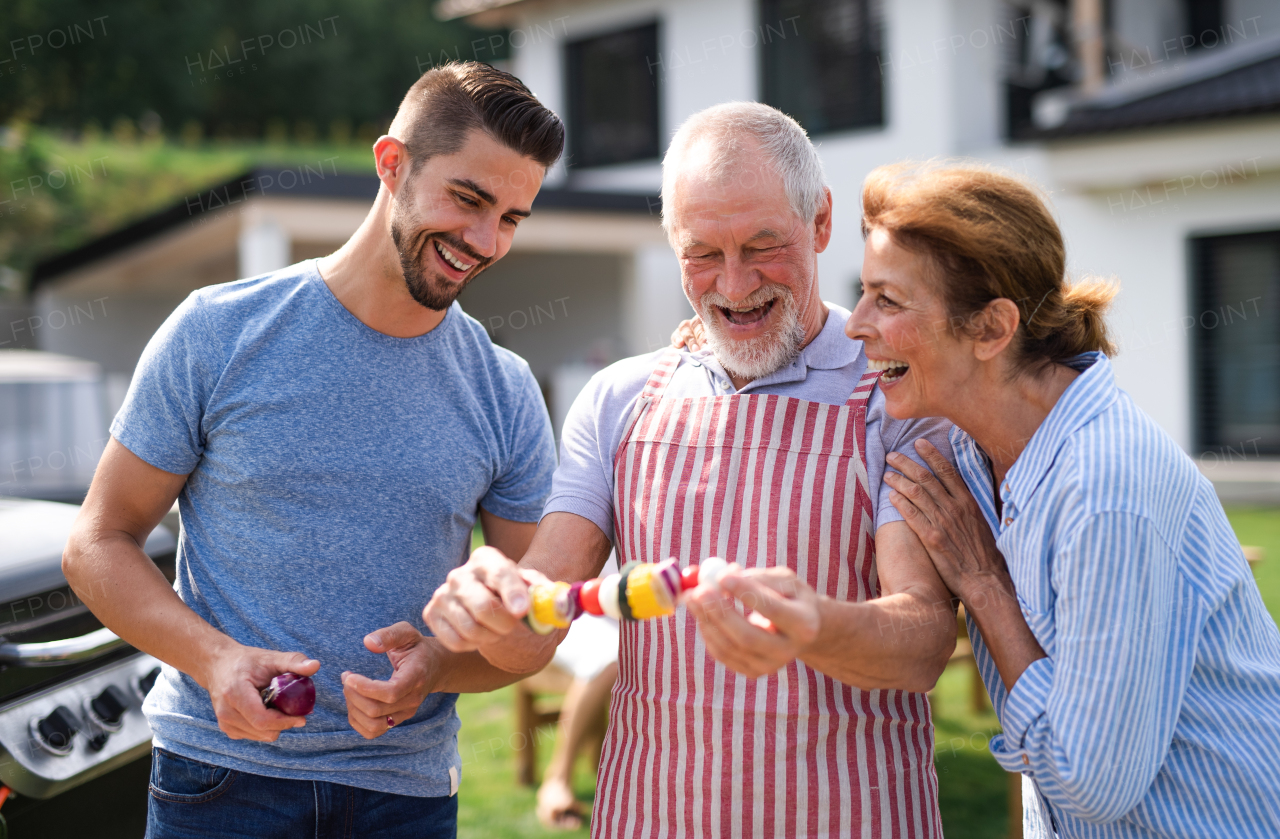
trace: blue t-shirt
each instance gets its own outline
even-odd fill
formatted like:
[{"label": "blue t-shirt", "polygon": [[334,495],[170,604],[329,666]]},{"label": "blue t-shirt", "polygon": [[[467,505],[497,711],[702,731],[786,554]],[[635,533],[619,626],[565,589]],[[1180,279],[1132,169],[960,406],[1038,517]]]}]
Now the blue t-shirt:
[{"label": "blue t-shirt", "polygon": [[304,653],[322,663],[316,678],[317,706],[304,728],[284,732],[275,744],[230,739],[219,730],[208,694],[185,674],[167,666],[144,706],[158,746],[209,763],[273,777],[329,781],[385,792],[418,796],[450,796],[459,771],[455,694],[431,694],[414,717],[371,742],[350,728],[339,676],[346,669],[382,680],[392,674],[389,660],[366,650],[362,638],[371,631],[405,620],[422,629],[421,609],[449,572],[467,557],[479,506],[506,520],[537,522],[550,488],[555,461],[550,423],[538,385],[523,359],[492,344],[483,327],[453,304],[438,327],[417,338],[394,338],[369,328],[341,306],[310,260],[274,273],[197,290],[174,312],[148,344],[111,434],[130,451],[162,470],[190,476],[179,498],[182,525],[175,587],[184,602],[209,623],[245,645]]}]

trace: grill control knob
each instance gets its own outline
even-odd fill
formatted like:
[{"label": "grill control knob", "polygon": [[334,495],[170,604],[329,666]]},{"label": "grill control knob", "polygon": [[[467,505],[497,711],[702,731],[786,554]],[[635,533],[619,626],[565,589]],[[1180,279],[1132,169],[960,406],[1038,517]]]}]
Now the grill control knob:
[{"label": "grill control knob", "polygon": [[138,680],[138,688],[139,692],[144,698],[150,692],[161,673],[161,669],[158,665]]},{"label": "grill control knob", "polygon": [[43,719],[33,719],[30,725],[35,740],[47,751],[59,756],[65,756],[71,753],[73,745],[72,741],[80,726],[80,722],[69,708],[60,705],[48,716]]},{"label": "grill control knob", "polygon": [[86,707],[89,715],[94,721],[109,731],[118,731],[121,727],[123,718],[128,706],[128,697],[120,688],[114,685],[110,685],[98,695],[89,701]]}]

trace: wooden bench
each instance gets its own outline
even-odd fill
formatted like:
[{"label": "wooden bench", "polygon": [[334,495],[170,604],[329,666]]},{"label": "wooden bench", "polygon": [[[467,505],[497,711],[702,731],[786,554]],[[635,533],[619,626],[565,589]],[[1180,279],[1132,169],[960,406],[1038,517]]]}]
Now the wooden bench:
[{"label": "wooden bench", "polygon": [[541,671],[515,683],[516,730],[524,736],[523,747],[517,751],[517,778],[521,784],[532,787],[538,786],[537,767],[538,728],[542,726],[558,724],[560,717],[560,701],[573,681],[572,675],[552,662]]}]

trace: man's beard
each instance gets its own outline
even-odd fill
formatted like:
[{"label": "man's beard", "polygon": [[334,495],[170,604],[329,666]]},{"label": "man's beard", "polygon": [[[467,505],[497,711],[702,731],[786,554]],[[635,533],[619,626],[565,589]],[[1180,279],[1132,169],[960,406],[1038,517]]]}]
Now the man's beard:
[{"label": "man's beard", "polygon": [[[793,295],[787,287],[775,284],[761,287],[744,300],[736,303],[715,291],[708,291],[700,299],[697,307],[699,316],[704,324],[707,342],[719,362],[731,376],[751,380],[760,379],[784,367],[797,357],[804,343],[805,331],[800,322]],[[739,308],[754,308],[776,299],[774,308],[766,317],[775,316],[775,325],[761,336],[748,340],[734,339],[728,335],[716,307]]]},{"label": "man's beard", "polygon": [[[391,224],[391,235],[398,253],[407,289],[415,301],[426,308],[437,311],[448,309],[464,288],[493,261],[479,257],[461,240],[448,233],[429,233],[422,231],[414,233],[410,241],[404,230],[418,227],[402,210],[397,200],[393,205]],[[430,264],[434,259],[432,239],[438,239],[459,258],[473,261],[475,265],[463,281],[456,284],[446,279]]]}]

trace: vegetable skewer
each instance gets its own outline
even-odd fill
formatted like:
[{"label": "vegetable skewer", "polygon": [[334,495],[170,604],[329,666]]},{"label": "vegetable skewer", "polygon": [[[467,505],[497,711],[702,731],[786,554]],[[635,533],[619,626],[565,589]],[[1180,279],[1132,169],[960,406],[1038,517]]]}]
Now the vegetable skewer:
[{"label": "vegetable skewer", "polygon": [[526,624],[537,634],[549,634],[558,628],[566,628],[581,614],[606,615],[618,620],[644,620],[674,614],[684,591],[696,587],[701,581],[715,586],[729,564],[719,557],[710,557],[699,566],[695,564],[679,571],[675,558],[659,563],[627,563],[617,574],[575,583],[555,582],[534,584],[530,589],[531,606],[525,618]]}]

